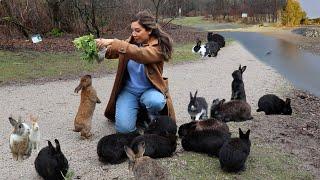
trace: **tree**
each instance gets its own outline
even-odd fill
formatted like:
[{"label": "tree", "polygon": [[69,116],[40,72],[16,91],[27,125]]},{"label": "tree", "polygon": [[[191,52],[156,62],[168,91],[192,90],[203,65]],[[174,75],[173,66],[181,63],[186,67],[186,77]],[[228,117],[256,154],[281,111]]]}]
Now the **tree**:
[{"label": "tree", "polygon": [[282,13],[282,24],[288,26],[292,26],[299,25],[304,17],[305,15],[305,13],[300,6],[299,2],[296,0],[288,0],[286,5]]},{"label": "tree", "polygon": [[166,3],[166,0],[151,0],[154,6],[156,13],[156,17],[155,18],[156,22],[158,22],[159,16],[159,12],[161,5]]}]

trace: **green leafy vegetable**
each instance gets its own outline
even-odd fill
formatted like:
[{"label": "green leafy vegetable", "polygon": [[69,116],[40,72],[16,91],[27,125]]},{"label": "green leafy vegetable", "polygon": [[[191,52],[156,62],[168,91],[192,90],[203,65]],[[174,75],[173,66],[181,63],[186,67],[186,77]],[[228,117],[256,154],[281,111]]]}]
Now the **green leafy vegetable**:
[{"label": "green leafy vegetable", "polygon": [[82,36],[81,37],[75,38],[73,42],[76,48],[79,50],[83,51],[81,58],[89,62],[93,63],[93,60],[98,58],[98,53],[96,43],[92,34],[88,35]]}]

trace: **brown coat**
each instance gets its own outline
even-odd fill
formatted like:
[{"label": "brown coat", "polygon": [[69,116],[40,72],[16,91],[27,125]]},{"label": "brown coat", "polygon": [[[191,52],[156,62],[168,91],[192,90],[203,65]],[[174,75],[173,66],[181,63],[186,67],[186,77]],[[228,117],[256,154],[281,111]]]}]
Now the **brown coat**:
[{"label": "brown coat", "polygon": [[125,82],[125,75],[127,72],[127,64],[129,59],[135,60],[137,62],[145,65],[145,72],[147,77],[151,83],[158,90],[163,93],[166,98],[166,106],[161,112],[162,115],[169,115],[175,122],[175,114],[171,97],[169,93],[168,82],[167,78],[162,77],[164,61],[163,55],[161,54],[160,47],[156,38],[150,38],[149,42],[141,47],[135,45],[130,43],[132,39],[131,37],[126,41],[115,39],[114,38],[114,42],[107,48],[106,58],[118,58],[119,60],[118,68],[115,80],[109,101],[106,108],[105,112],[105,116],[112,121],[116,120],[115,119],[115,106],[117,97],[122,89]]}]

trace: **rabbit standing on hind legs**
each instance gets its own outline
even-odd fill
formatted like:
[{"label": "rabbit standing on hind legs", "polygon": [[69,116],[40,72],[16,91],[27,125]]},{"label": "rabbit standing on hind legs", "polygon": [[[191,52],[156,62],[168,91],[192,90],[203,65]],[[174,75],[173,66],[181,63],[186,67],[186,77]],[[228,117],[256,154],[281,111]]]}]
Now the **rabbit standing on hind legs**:
[{"label": "rabbit standing on hind legs", "polygon": [[232,74],[233,79],[232,84],[232,91],[231,100],[242,100],[246,101],[246,97],[244,85],[243,78],[242,76],[244,71],[246,70],[246,66],[241,67],[241,65],[240,65],[238,70],[235,70]]},{"label": "rabbit standing on hind legs", "polygon": [[38,119],[40,118],[36,117],[33,117],[35,116],[30,115],[30,119],[32,124],[31,131],[29,136],[32,147],[32,149],[36,149],[37,151],[38,152],[39,152],[40,138],[40,132],[38,123]]},{"label": "rabbit standing on hind legs", "polygon": [[74,131],[77,132],[81,132],[81,137],[82,139],[86,138],[90,138],[92,135],[91,131],[90,133],[91,127],[91,123],[93,114],[97,103],[101,103],[100,99],[97,96],[96,90],[93,88],[92,83],[91,75],[86,75],[81,78],[80,83],[75,89],[75,93],[78,93],[81,89],[81,96],[80,105],[76,116],[74,122],[75,127]]}]

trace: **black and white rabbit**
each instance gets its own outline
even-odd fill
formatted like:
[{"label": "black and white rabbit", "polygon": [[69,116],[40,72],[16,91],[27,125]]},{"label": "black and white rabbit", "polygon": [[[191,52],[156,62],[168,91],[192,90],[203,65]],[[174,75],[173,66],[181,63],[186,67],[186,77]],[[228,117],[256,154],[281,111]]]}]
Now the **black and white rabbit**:
[{"label": "black and white rabbit", "polygon": [[192,132],[196,131],[211,130],[218,130],[224,132],[229,133],[229,128],[227,124],[226,123],[219,120],[213,118],[209,118],[209,119],[201,121],[194,121],[180,125],[178,133],[180,138],[181,138]]},{"label": "black and white rabbit", "polygon": [[145,142],[145,151],[144,155],[153,158],[157,158],[170,157],[175,152],[177,144],[177,135],[167,134],[166,138],[165,136],[161,136],[154,134],[145,134],[134,138],[130,146],[132,150],[136,153],[138,152],[138,146],[141,142]]},{"label": "black and white rabbit", "polygon": [[210,156],[218,156],[220,149],[225,142],[229,139],[231,134],[230,133],[226,133],[218,130],[205,130],[201,131],[195,131],[191,132],[182,138],[181,143],[184,150],[189,151],[199,152],[208,154]]},{"label": "black and white rabbit", "polygon": [[190,101],[188,105],[188,112],[191,117],[192,121],[193,120],[207,119],[208,105],[204,97],[197,97],[197,92],[199,91],[196,91],[194,97],[190,91]]},{"label": "black and white rabbit", "polygon": [[273,94],[268,94],[261,97],[258,102],[258,107],[257,112],[264,111],[266,115],[275,114],[291,115],[292,113],[291,102],[290,98],[286,98],[286,100],[285,101],[281,99],[277,96]]},{"label": "black and white rabbit", "polygon": [[[196,45],[192,48],[192,52],[194,53],[198,53],[202,56],[200,57],[216,57],[218,53],[218,52],[222,46],[221,46],[219,42],[220,42],[221,38],[217,36],[221,36],[224,39],[221,35],[214,34],[213,36],[212,32],[209,32],[207,36],[207,43],[204,44],[206,45],[201,45],[201,42],[198,38],[196,41]],[[215,41],[216,40],[218,41]]]},{"label": "black and white rabbit", "polygon": [[162,115],[157,115],[159,116],[155,116],[155,117],[150,123],[147,128],[144,132],[146,134],[151,134],[164,135],[167,133],[174,135],[176,135],[177,131],[177,126],[174,120],[168,116]]},{"label": "black and white rabbit", "polygon": [[55,149],[49,140],[48,142],[48,146],[41,149],[38,155],[35,160],[34,165],[35,163],[35,168],[37,172],[42,178],[47,179],[64,180],[64,176],[67,174],[69,167],[68,161],[62,152],[60,146],[59,142],[56,138],[55,141],[56,145]]},{"label": "black and white rabbit", "polygon": [[212,101],[211,110],[211,116],[215,118],[219,119],[225,122],[234,121],[244,121],[254,119],[251,115],[251,109],[250,105],[246,102],[242,100],[232,100],[228,102],[225,103],[225,99],[222,100],[216,99]]},{"label": "black and white rabbit", "polygon": [[250,129],[244,134],[240,128],[239,129],[239,138],[232,138],[223,145],[220,150],[219,156],[219,160],[221,168],[225,171],[230,172],[237,172],[245,169],[245,163],[250,152],[251,142],[249,138],[250,133]]},{"label": "black and white rabbit", "polygon": [[124,134],[122,133],[113,134],[105,136],[99,140],[97,147],[97,153],[100,161],[104,163],[117,164],[121,163],[125,161],[127,157],[123,147],[126,146],[124,145],[129,146],[134,138],[140,135],[137,131],[133,132]]},{"label": "black and white rabbit", "polygon": [[201,45],[201,40],[197,39],[196,41],[196,45],[192,48],[192,52],[194,53],[198,53],[202,56],[200,57],[205,57],[206,52],[206,48],[205,45]]},{"label": "black and white rabbit", "polygon": [[9,142],[9,146],[14,160],[18,160],[21,161],[30,157],[32,150],[32,145],[29,138],[30,132],[30,128],[26,123],[22,122],[21,117],[19,117],[18,121],[14,119],[10,116],[9,119],[10,124],[12,125],[13,129],[12,133],[10,135]]},{"label": "black and white rabbit", "polygon": [[232,74],[233,79],[232,84],[232,91],[231,100],[242,100],[246,101],[246,97],[244,85],[243,78],[242,76],[244,71],[246,70],[246,66],[241,67],[241,65],[240,65],[238,70],[235,70]]}]

